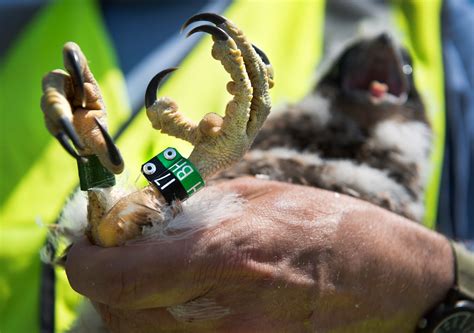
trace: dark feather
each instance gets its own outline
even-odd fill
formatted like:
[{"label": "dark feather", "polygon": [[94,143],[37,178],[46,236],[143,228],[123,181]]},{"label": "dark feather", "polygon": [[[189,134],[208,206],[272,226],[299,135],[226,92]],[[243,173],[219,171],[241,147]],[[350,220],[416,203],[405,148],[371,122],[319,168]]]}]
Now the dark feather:
[{"label": "dark feather", "polygon": [[[357,41],[335,58],[333,64],[308,96],[297,104],[289,105],[271,116],[256,139],[251,151],[235,167],[221,173],[218,177],[230,178],[242,175],[266,175],[272,179],[322,188],[356,196],[415,220],[420,221],[423,215],[423,196],[431,143],[431,130],[427,120],[423,103],[413,81],[412,64],[407,51],[397,46],[388,35],[382,34],[372,39]],[[419,147],[406,147],[408,143]],[[422,151],[414,155],[413,151]]]}]

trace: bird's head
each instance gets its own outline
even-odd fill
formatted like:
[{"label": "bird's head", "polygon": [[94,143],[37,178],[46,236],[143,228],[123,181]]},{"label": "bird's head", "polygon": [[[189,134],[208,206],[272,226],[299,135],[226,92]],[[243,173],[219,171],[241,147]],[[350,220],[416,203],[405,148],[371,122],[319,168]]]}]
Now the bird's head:
[{"label": "bird's head", "polygon": [[425,121],[423,104],[414,83],[413,74],[413,63],[410,55],[407,50],[399,45],[390,34],[384,32],[371,38],[359,39],[350,44],[336,57],[332,59],[331,65],[318,82],[315,91],[337,102],[339,110],[370,122],[382,120],[392,116],[401,116],[405,118]]}]

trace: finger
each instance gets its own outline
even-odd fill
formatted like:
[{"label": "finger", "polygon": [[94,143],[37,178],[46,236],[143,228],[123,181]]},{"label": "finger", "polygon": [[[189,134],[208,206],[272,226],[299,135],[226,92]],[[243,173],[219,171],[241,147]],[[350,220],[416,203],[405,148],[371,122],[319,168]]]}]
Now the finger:
[{"label": "finger", "polygon": [[168,308],[154,308],[139,310],[129,310],[119,309],[100,303],[96,303],[95,308],[100,314],[108,330],[107,332],[176,332],[189,331],[189,323],[184,323],[180,326]]},{"label": "finger", "polygon": [[192,248],[191,243],[192,239],[167,242],[157,242],[143,244],[133,243],[118,247],[105,248],[93,245],[84,237],[72,246],[67,256],[66,271],[70,283],[73,289],[94,301],[120,308],[139,308],[160,307],[183,303],[199,295],[201,291],[189,284],[195,268],[189,259]]}]

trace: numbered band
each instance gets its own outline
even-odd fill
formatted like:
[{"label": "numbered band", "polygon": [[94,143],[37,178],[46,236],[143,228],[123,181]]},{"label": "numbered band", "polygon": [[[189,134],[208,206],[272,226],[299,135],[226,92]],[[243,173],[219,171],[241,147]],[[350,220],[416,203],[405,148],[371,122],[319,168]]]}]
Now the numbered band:
[{"label": "numbered band", "polygon": [[96,155],[86,156],[86,159],[79,159],[77,160],[80,183],[80,187],[82,191],[86,191],[92,188],[104,188],[111,187],[115,185],[115,176],[102,165]]},{"label": "numbered band", "polygon": [[158,189],[169,203],[175,200],[179,200],[183,201],[203,187],[205,184],[198,171],[191,162],[181,156],[179,152],[173,148],[168,148],[142,165],[142,172],[146,179]]}]

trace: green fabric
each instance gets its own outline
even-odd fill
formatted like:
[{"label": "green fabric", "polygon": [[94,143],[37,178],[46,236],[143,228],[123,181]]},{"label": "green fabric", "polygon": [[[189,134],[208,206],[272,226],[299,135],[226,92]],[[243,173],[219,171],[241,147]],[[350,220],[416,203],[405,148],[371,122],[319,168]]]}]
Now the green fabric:
[{"label": "green fabric", "polygon": [[[0,193],[0,332],[38,332],[38,319],[40,262],[39,251],[45,240],[46,228],[37,225],[37,221],[47,224],[54,222],[68,195],[78,182],[76,163],[46,130],[39,104],[41,93],[41,78],[50,70],[63,67],[61,50],[64,43],[71,40],[77,42],[90,60],[90,65],[101,87],[108,110],[112,132],[128,113],[124,82],[120,72],[116,68],[116,62],[94,1],[90,0],[76,1],[54,1],[43,8],[25,29],[9,51],[0,67],[0,115],[1,151],[0,168],[1,172]],[[63,331],[74,317],[75,306],[80,298],[71,290],[64,278],[64,274],[60,272],[58,285],[57,320],[58,331]]]},{"label": "green fabric", "polygon": [[426,209],[424,224],[431,229],[435,227],[438,197],[442,166],[444,146],[445,125],[444,106],[444,79],[442,57],[441,30],[441,0],[420,1],[416,0],[393,0],[395,19],[400,27],[406,44],[414,57],[415,77],[416,84],[423,97],[434,134],[434,147],[431,158],[431,173],[425,195]]}]

